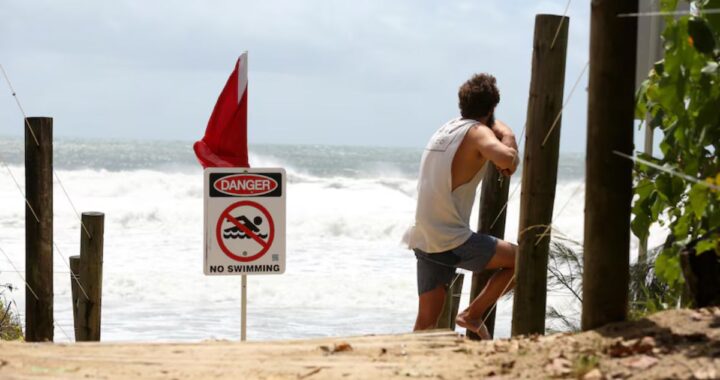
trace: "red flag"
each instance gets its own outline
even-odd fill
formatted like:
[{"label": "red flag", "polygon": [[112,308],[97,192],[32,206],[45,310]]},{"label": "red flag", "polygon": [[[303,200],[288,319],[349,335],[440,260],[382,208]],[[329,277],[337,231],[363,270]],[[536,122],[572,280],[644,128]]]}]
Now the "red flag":
[{"label": "red flag", "polygon": [[237,61],[235,67],[218,99],[210,118],[203,139],[195,143],[193,147],[200,164],[205,168],[210,167],[249,167],[247,143],[247,109],[248,85],[247,52],[244,52]]}]

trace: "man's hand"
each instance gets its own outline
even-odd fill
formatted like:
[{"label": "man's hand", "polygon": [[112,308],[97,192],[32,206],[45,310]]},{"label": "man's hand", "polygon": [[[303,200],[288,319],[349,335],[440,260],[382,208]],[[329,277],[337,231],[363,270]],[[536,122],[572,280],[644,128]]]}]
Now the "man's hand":
[{"label": "man's hand", "polygon": [[519,166],[519,152],[515,157],[512,168],[504,169],[497,168],[501,175],[508,177],[512,176],[515,172],[516,171],[518,166]]}]

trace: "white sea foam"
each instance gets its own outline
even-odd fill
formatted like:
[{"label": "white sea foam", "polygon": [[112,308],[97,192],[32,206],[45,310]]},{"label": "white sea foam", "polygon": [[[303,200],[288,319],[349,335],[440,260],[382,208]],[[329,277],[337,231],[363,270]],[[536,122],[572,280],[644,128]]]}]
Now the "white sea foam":
[{"label": "white sea foam", "polygon": [[[253,166],[283,166],[288,170],[287,273],[280,276],[254,276],[249,278],[249,312],[248,335],[252,340],[377,333],[407,332],[412,328],[416,310],[415,258],[399,241],[405,228],[412,223],[415,204],[415,180],[393,169],[393,175],[317,177],[275,157],[251,156]],[[113,171],[98,169],[60,170],[58,174],[79,210],[96,210],[106,213],[103,297],[103,340],[199,340],[211,338],[237,339],[239,332],[240,279],[236,277],[207,277],[202,274],[202,173],[199,167],[180,171],[139,170]],[[69,273],[64,258],[78,253],[81,229],[76,217],[60,189],[55,187],[55,237],[59,250],[55,251],[55,293],[56,341],[68,340],[62,330],[71,334],[72,326]],[[0,172],[0,245],[20,271],[24,271],[24,202],[5,170]],[[577,241],[582,241],[583,190],[578,179],[558,183],[554,223],[556,230]],[[4,257],[0,257],[0,282],[11,282],[21,290],[6,294],[17,302],[19,313],[24,314],[24,293],[21,279]],[[520,190],[509,202],[506,238],[512,242],[516,239]],[[501,300],[496,330],[499,336],[508,336],[512,300]],[[550,304],[562,306],[568,301],[566,296],[551,297]],[[20,166],[11,166],[12,173],[21,181],[24,175]],[[463,308],[467,301],[470,280],[466,280]],[[653,245],[661,234],[654,234]]]}]

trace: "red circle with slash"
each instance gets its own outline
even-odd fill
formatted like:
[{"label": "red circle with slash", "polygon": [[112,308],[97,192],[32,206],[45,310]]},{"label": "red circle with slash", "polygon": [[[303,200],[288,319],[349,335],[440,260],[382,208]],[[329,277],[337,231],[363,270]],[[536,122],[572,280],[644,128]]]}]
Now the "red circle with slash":
[{"label": "red circle with slash", "polygon": [[[274,238],[274,223],[270,214],[266,208],[259,204],[251,201],[240,201],[232,204],[222,212],[218,220],[216,230],[216,237],[218,244],[223,252],[229,257],[234,260],[244,262],[248,262],[256,260],[264,256],[272,245]],[[241,256],[236,254],[226,246],[223,240],[222,225],[226,219],[246,235],[260,245],[260,251],[250,256]],[[266,218],[269,228],[267,242],[257,235],[246,226],[231,215],[231,211],[244,206],[248,206],[257,209]]]}]

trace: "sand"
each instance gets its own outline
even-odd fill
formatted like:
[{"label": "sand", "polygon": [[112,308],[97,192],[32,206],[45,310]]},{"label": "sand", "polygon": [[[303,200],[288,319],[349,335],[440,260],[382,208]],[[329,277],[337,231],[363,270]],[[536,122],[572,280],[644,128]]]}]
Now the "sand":
[{"label": "sand", "polygon": [[0,379],[81,379],[224,379],[373,379],[424,378],[445,379],[468,378],[543,379],[547,378],[626,379],[666,378],[691,379],[720,379],[720,308],[696,310],[678,310],[659,313],[643,320],[610,325],[598,330],[575,334],[560,334],[481,342],[471,341],[453,332],[442,331],[414,334],[268,342],[249,342],[213,341],[180,344],[168,343],[92,343],[66,344],[7,342],[0,343]]}]

